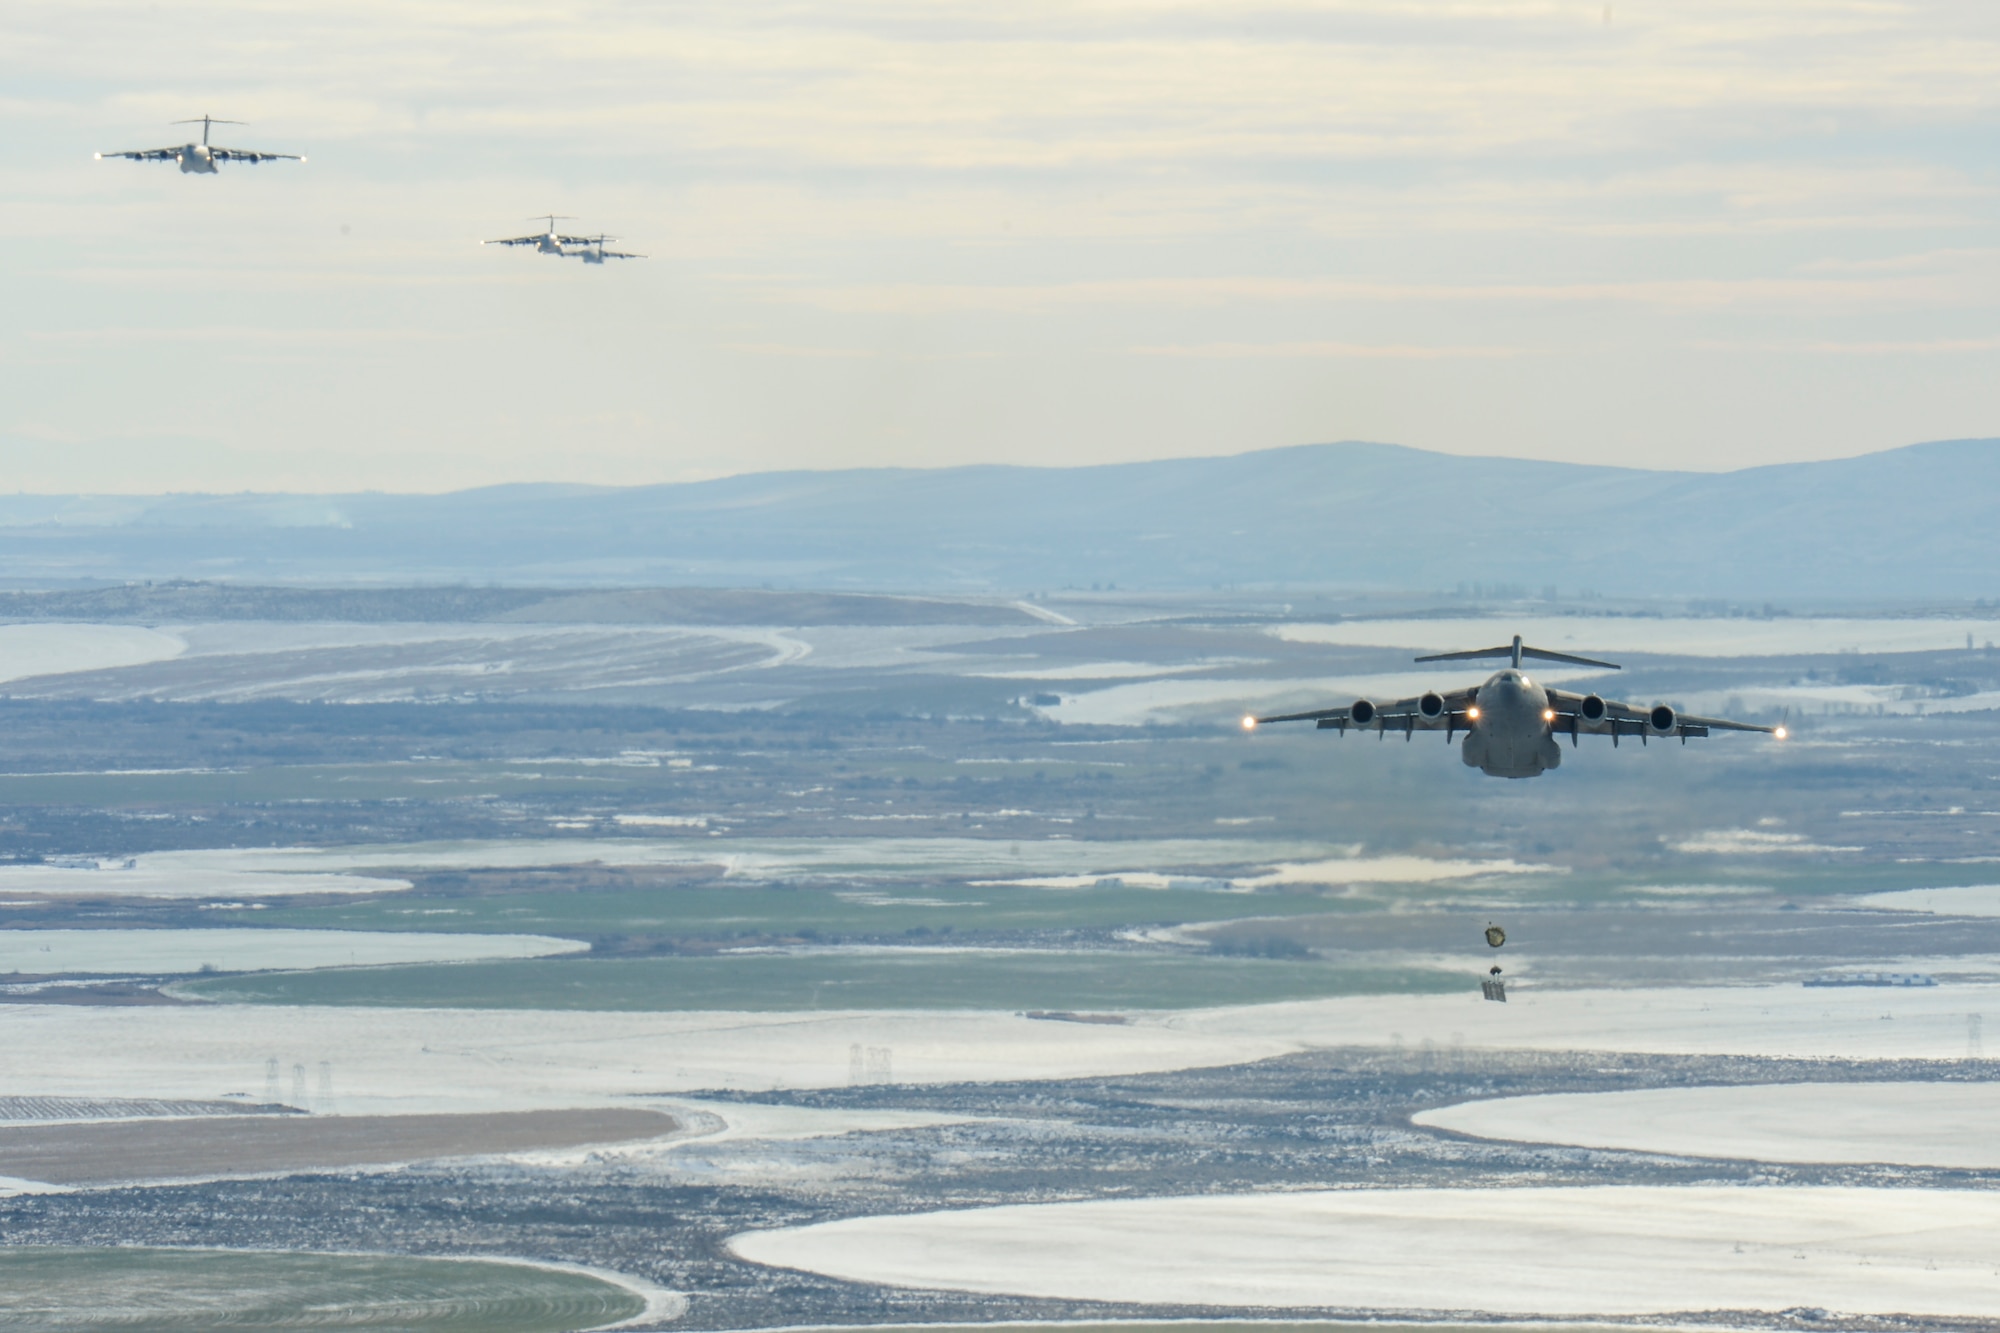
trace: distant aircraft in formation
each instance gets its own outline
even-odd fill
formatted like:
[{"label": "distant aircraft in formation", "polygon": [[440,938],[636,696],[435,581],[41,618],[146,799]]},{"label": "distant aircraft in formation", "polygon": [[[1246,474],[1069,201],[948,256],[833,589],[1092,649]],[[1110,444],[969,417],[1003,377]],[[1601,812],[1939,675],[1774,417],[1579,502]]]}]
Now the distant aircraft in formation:
[{"label": "distant aircraft in formation", "polygon": [[1575,746],[1581,734],[1610,735],[1615,746],[1620,736],[1668,739],[1707,736],[1711,730],[1758,732],[1785,739],[1787,729],[1683,714],[1663,702],[1644,709],[1591,694],[1579,695],[1538,685],[1520,670],[1525,658],[1618,670],[1617,664],[1524,646],[1518,634],[1508,646],[1418,657],[1417,662],[1510,658],[1509,665],[1480,685],[1422,695],[1379,705],[1365,698],[1345,706],[1267,717],[1244,717],[1246,731],[1266,723],[1311,720],[1321,729],[1371,729],[1385,736],[1389,731],[1444,730],[1447,743],[1461,730],[1466,734],[1460,751],[1464,763],[1494,777],[1529,778],[1560,766],[1559,735],[1567,734]]},{"label": "distant aircraft in formation", "polygon": [[606,249],[606,243],[619,238],[600,235],[589,239],[589,244],[581,248],[569,251],[566,257],[580,258],[585,264],[602,264],[607,259],[647,258],[645,255]]},{"label": "distant aircraft in formation", "polygon": [[565,215],[535,215],[546,221],[546,230],[540,233],[516,237],[482,241],[482,245],[500,245],[513,247],[530,246],[542,254],[582,259],[586,264],[601,264],[608,258],[642,258],[646,256],[606,249],[606,244],[618,238],[601,234],[594,236],[577,236],[560,233],[554,225],[559,220],[575,220]]},{"label": "distant aircraft in formation", "polygon": [[224,147],[209,142],[212,124],[243,124],[206,115],[201,118],[172,122],[176,124],[201,124],[203,128],[201,142],[154,149],[94,154],[99,161],[107,157],[144,161],[176,161],[182,174],[219,174],[218,165],[223,162],[240,162],[252,165],[271,160],[305,161],[304,156]]},{"label": "distant aircraft in formation", "polygon": [[[213,124],[239,125],[244,123],[206,115],[172,124],[200,124],[203,128],[200,142],[159,148],[94,154],[97,159],[122,158],[137,161],[175,161],[183,174],[219,174],[220,163],[237,162],[253,165],[274,160],[306,161],[305,156],[226,147],[209,142]],[[592,236],[570,235],[559,232],[555,225],[558,220],[574,220],[562,215],[536,215],[546,220],[546,229],[538,234],[481,242],[506,246],[533,246],[539,253],[578,259],[586,264],[601,265],[608,259],[644,259],[645,255],[607,248],[617,237],[601,234]]]},{"label": "distant aircraft in formation", "polygon": [[589,237],[571,236],[558,232],[554,225],[557,220],[574,220],[567,215],[535,215],[546,220],[546,231],[539,233],[517,237],[483,241],[481,245],[532,246],[540,253],[562,256],[568,253],[566,247],[589,244]]}]

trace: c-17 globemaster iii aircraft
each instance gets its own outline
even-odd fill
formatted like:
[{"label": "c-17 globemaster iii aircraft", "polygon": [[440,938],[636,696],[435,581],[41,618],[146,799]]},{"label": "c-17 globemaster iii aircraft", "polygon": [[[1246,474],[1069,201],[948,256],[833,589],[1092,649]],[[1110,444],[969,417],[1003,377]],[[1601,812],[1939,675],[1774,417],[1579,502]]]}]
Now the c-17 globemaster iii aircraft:
[{"label": "c-17 globemaster iii aircraft", "polygon": [[560,233],[554,225],[557,220],[569,220],[566,215],[537,215],[547,221],[547,230],[539,234],[483,241],[482,245],[500,245],[513,247],[530,246],[542,254],[578,258],[587,264],[601,264],[607,259],[645,258],[647,256],[607,249],[607,243],[618,238],[605,235],[585,236]]},{"label": "c-17 globemaster iii aircraft", "polygon": [[587,243],[580,248],[564,252],[566,257],[577,257],[587,264],[603,264],[606,259],[645,259],[645,255],[606,249],[607,243],[618,238],[604,235],[585,238]]},{"label": "c-17 globemaster iii aircraft", "polygon": [[1461,730],[1466,734],[1460,751],[1465,764],[1493,777],[1528,778],[1560,766],[1558,736],[1566,734],[1576,746],[1580,734],[1609,734],[1615,747],[1620,735],[1647,738],[1704,737],[1712,730],[1761,732],[1784,740],[1787,729],[1683,714],[1663,702],[1644,709],[1591,694],[1577,695],[1537,684],[1520,669],[1525,658],[1618,670],[1617,664],[1524,646],[1518,634],[1509,646],[1417,657],[1418,663],[1508,657],[1511,662],[1479,686],[1436,692],[1379,705],[1365,698],[1345,706],[1267,717],[1244,717],[1246,731],[1265,723],[1312,720],[1321,729],[1371,729],[1383,735],[1398,729],[1408,738],[1417,730],[1444,730],[1447,743]]},{"label": "c-17 globemaster iii aircraft", "polygon": [[547,225],[546,232],[524,236],[482,241],[482,245],[500,245],[512,247],[531,246],[539,253],[566,257],[571,252],[565,247],[574,246],[585,246],[591,244],[593,238],[559,233],[553,224],[558,220],[574,220],[568,215],[552,215],[535,215],[546,220]]},{"label": "c-17 globemaster iii aircraft", "polygon": [[177,161],[183,174],[218,174],[218,164],[224,162],[241,162],[253,165],[264,161],[277,160],[305,161],[305,156],[228,148],[208,143],[212,124],[242,124],[205,115],[201,118],[174,122],[178,124],[203,124],[202,142],[173,147],[94,154],[100,160],[107,157],[124,158],[139,161]]}]

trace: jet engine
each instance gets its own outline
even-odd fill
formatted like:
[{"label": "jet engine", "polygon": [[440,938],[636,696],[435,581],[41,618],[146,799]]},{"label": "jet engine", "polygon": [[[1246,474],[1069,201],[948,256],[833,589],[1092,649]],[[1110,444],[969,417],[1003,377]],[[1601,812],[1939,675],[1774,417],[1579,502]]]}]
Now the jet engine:
[{"label": "jet engine", "polygon": [[1418,699],[1418,710],[1425,719],[1434,721],[1442,716],[1445,710],[1445,702],[1441,696],[1434,692],[1427,692]]},{"label": "jet engine", "polygon": [[1357,725],[1364,726],[1368,725],[1374,721],[1376,716],[1376,708],[1370,701],[1363,699],[1357,701],[1351,706],[1349,711],[1352,722]]},{"label": "jet engine", "polygon": [[1579,705],[1578,712],[1584,721],[1594,723],[1603,721],[1608,711],[1606,702],[1603,698],[1594,694],[1584,696]]},{"label": "jet engine", "polygon": [[1671,706],[1661,703],[1654,706],[1650,711],[1648,720],[1652,729],[1656,734],[1667,735],[1673,733],[1677,720],[1677,714]]}]

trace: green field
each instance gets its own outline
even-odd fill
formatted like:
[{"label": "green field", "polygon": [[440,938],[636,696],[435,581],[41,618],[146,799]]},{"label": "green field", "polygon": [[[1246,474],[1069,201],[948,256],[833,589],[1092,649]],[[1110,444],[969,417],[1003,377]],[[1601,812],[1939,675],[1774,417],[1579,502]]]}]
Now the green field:
[{"label": "green field", "polygon": [[585,938],[623,934],[682,940],[758,936],[903,937],[915,932],[1089,929],[1228,920],[1253,915],[1299,915],[1351,912],[1374,904],[1314,891],[1247,894],[1193,889],[1152,890],[1111,887],[1066,890],[926,883],[847,889],[717,879],[676,886],[606,886],[554,891],[397,894],[305,906],[274,903],[264,910],[213,913],[219,923],[330,929],[530,932]]},{"label": "green field", "polygon": [[[846,886],[712,878],[667,884],[599,867],[580,867],[497,883],[489,876],[470,876],[462,887],[438,888],[436,876],[419,876],[420,890],[300,905],[276,900],[261,910],[217,911],[206,924],[368,930],[537,933],[588,939],[628,936],[680,944],[781,939],[914,942],[990,932],[1085,930],[1219,922],[1245,918],[1328,917],[1466,904],[1535,906],[1659,905],[1662,884],[1676,897],[1705,885],[1718,896],[1765,893],[1806,901],[1859,893],[1994,882],[2000,871],[1991,865],[1935,863],[1767,864],[1690,865],[1667,874],[1517,874],[1420,884],[1360,886],[1341,891],[1300,884],[1248,893],[1188,887],[1159,890],[1109,886],[1064,890],[903,880]],[[576,887],[538,887],[563,878]]]},{"label": "green field", "polygon": [[1377,993],[1439,993],[1471,989],[1478,976],[1411,968],[1358,968],[1323,962],[1220,957],[1036,952],[994,953],[900,951],[896,954],[856,953],[619,959],[557,959],[282,972],[189,981],[173,988],[180,995],[230,1002],[270,1004],[656,1011],[709,1010],[796,1011],[847,1009],[978,1009],[989,1010],[1178,1009]]},{"label": "green field", "polygon": [[92,1249],[0,1248],[0,1330],[147,1330],[151,1333],[215,1329],[336,1329],[432,1333],[569,1333],[630,1319],[643,1311],[645,1303],[629,1289],[590,1275],[498,1261],[125,1247]]}]

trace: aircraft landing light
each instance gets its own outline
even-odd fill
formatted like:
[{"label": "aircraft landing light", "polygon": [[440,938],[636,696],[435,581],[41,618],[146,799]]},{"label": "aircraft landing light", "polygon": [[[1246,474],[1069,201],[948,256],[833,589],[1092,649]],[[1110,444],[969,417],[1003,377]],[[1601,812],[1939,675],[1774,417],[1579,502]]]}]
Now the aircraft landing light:
[{"label": "aircraft landing light", "polygon": [[1476,720],[1480,717],[1480,710],[1476,707],[1469,707],[1466,711],[1467,719]]},{"label": "aircraft landing light", "polygon": [[1545,709],[1543,712],[1543,718],[1545,722],[1553,722],[1557,716],[1554,709]]},{"label": "aircraft landing light", "polygon": [[1257,725],[1257,719],[1253,716],[1246,715],[1242,720],[1242,725],[1245,731],[1249,731],[1254,730]]},{"label": "aircraft landing light", "polygon": [[1776,740],[1786,740],[1788,736],[1788,729],[1783,726],[1776,728],[1773,734]]}]

